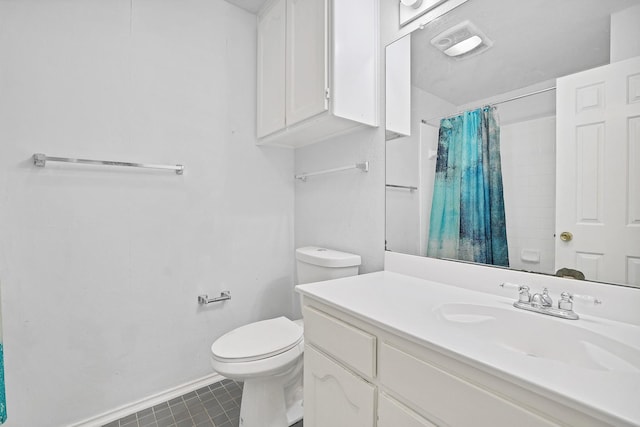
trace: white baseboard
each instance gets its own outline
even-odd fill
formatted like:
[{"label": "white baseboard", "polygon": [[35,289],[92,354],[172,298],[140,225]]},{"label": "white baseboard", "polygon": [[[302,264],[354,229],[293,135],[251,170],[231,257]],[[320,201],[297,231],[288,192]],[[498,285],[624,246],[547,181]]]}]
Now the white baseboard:
[{"label": "white baseboard", "polygon": [[132,403],[124,405],[115,409],[70,425],[67,427],[98,427],[145,409],[196,390],[210,384],[221,381],[225,377],[215,373],[196,380],[180,385]]}]

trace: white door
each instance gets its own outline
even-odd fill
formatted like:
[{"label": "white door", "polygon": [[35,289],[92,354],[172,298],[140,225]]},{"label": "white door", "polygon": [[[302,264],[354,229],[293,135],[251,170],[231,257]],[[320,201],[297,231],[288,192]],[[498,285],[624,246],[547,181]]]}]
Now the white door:
[{"label": "white door", "polygon": [[640,56],[562,78],[557,81],[556,248],[556,269],[566,267],[581,270],[588,280],[630,284],[640,286]]},{"label": "white door", "polygon": [[285,128],[285,63],[286,41],[286,0],[277,0],[271,4],[269,8],[262,13],[258,19],[257,54],[257,137],[261,137]]},{"label": "white door", "polygon": [[375,387],[347,370],[317,351],[308,344],[305,348],[304,361],[304,427],[369,427],[374,426],[375,410]]},{"label": "white door", "polygon": [[328,100],[325,92],[328,87],[327,42],[327,0],[287,0],[287,39],[286,92],[286,125],[289,126],[316,115],[328,109]]}]

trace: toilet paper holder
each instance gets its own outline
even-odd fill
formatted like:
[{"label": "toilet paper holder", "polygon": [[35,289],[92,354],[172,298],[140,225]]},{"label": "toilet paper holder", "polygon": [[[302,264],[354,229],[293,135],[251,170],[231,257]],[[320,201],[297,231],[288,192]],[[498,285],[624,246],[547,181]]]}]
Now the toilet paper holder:
[{"label": "toilet paper holder", "polygon": [[230,291],[222,291],[219,297],[209,298],[207,294],[199,295],[198,298],[198,303],[202,305],[210,304],[211,303],[223,301],[232,299],[231,298]]}]

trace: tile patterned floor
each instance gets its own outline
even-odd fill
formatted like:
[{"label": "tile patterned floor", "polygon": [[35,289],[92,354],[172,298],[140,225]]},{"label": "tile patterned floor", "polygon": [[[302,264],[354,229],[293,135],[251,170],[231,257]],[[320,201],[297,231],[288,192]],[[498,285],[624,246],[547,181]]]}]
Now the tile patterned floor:
[{"label": "tile patterned floor", "polygon": [[[239,421],[240,406],[243,383],[226,379],[220,382],[202,388],[179,397],[112,422],[102,427],[239,427]],[[301,421],[291,427],[303,427],[303,422]]]}]

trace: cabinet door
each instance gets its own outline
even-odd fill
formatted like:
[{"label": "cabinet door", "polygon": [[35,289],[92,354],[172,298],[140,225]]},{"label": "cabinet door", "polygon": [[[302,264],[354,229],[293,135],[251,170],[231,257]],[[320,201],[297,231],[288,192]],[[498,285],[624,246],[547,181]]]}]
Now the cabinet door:
[{"label": "cabinet door", "polygon": [[386,47],[386,128],[387,136],[398,136],[402,135],[407,136],[411,135],[411,35],[407,35],[391,44]]},{"label": "cabinet door", "polygon": [[374,426],[375,410],[375,387],[331,360],[310,346],[306,346],[304,357],[304,387],[305,405],[304,423],[305,427],[369,427]]},{"label": "cabinet door", "polygon": [[286,21],[286,0],[276,0],[260,15],[258,25],[257,52],[257,136],[261,137],[285,128],[285,85]]},{"label": "cabinet door", "polygon": [[287,23],[286,88],[286,125],[290,126],[320,113],[328,109],[328,102],[325,91],[328,87],[327,57],[328,53],[327,32],[327,0],[287,0]]}]

